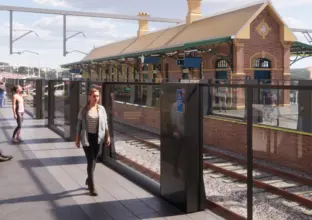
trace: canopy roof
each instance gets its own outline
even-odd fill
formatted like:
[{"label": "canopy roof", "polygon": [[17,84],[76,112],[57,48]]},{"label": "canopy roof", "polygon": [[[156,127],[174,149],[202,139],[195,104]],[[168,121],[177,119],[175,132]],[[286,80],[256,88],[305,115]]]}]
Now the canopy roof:
[{"label": "canopy roof", "polygon": [[143,55],[149,55],[173,52],[179,50],[195,49],[199,46],[208,45],[219,43],[229,42],[241,33],[244,28],[248,25],[268,6],[272,7],[268,1],[262,1],[257,3],[251,4],[244,7],[220,13],[195,21],[190,24],[185,24],[170,28],[146,34],[140,37],[136,37],[122,41],[95,48],[82,60],[77,62],[62,65],[62,67],[68,67],[81,64],[90,64],[93,62],[101,62],[113,60],[117,60],[123,58],[134,58]]},{"label": "canopy roof", "polygon": [[296,41],[297,42],[293,42],[291,48],[291,53],[294,54],[311,54],[312,56],[312,45],[303,43],[304,42],[300,42]]}]

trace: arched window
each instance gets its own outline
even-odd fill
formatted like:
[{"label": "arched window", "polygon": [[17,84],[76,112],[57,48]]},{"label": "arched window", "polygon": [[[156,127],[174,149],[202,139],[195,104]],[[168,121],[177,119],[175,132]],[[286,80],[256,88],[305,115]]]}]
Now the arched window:
[{"label": "arched window", "polygon": [[148,71],[148,65],[146,64],[142,66],[142,71]]},{"label": "arched window", "polygon": [[254,68],[271,68],[271,61],[269,59],[263,58],[258,58],[260,59],[256,59],[254,62]]},{"label": "arched window", "polygon": [[216,61],[216,68],[215,79],[215,83],[218,83],[222,81],[222,82],[226,82],[227,80],[227,70],[226,70],[229,66],[226,60],[222,59]]},{"label": "arched window", "polygon": [[216,63],[216,69],[224,69],[229,67],[227,61],[223,59],[219,59],[221,60],[217,60]]}]

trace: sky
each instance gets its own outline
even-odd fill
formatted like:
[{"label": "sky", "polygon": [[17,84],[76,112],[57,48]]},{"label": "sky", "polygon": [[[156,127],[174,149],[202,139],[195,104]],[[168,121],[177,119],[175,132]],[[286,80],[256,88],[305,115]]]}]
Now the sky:
[{"label": "sky", "polygon": [[[85,37],[82,34],[68,40],[67,49],[69,52],[76,50],[83,52],[83,53],[72,52],[63,58],[63,42],[62,37],[63,25],[62,16],[41,14],[13,12],[13,38],[15,39],[30,30],[34,31],[38,36],[32,33],[13,43],[13,51],[16,52],[27,50],[39,53],[39,56],[32,53],[15,54],[9,55],[9,12],[0,10],[0,62],[6,62],[16,66],[24,65],[45,68],[57,68],[62,64],[81,60],[92,48],[131,37],[136,35],[138,27],[138,21],[118,20],[98,18],[76,17],[71,16],[67,18],[67,26],[68,36],[80,31],[84,33]],[[115,0],[111,1],[105,0],[0,0],[0,5],[4,5],[43,8],[52,9],[97,12],[131,15],[137,15],[139,11],[147,12],[152,16],[157,17],[185,19],[187,12],[187,0]],[[312,17],[310,10],[312,6],[312,0],[295,0],[291,1],[281,0],[271,0],[280,15],[290,28],[299,28],[312,29],[312,25],[311,21]],[[202,13],[204,17],[214,13],[254,2],[254,0],[202,0]],[[149,30],[153,31],[173,26],[175,24],[149,22]],[[312,66],[312,58],[307,58],[298,62],[291,67],[296,68],[304,68],[308,66]],[[299,41],[307,43],[305,37],[301,34],[296,34]]]}]

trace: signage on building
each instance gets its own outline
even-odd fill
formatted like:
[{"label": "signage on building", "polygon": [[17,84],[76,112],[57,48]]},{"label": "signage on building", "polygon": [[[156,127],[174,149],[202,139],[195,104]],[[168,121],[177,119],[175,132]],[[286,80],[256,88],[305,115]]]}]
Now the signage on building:
[{"label": "signage on building", "polygon": [[81,69],[76,68],[72,68],[70,71],[70,73],[80,74],[81,73]]},{"label": "signage on building", "polygon": [[176,98],[177,108],[177,112],[182,113],[183,113],[183,103],[184,93],[184,89],[177,89]]}]

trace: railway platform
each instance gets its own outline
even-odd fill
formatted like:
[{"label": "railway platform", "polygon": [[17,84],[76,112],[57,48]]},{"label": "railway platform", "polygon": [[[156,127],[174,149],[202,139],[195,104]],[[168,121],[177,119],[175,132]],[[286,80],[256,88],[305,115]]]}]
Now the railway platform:
[{"label": "railway platform", "polygon": [[77,149],[72,142],[66,142],[58,135],[46,127],[43,119],[34,119],[26,114],[22,132],[23,142],[17,145],[10,142],[10,137],[16,125],[11,110],[9,101],[6,107],[0,109],[0,148],[4,153],[13,155],[15,159],[0,164],[0,219],[12,220],[17,219],[45,219],[50,220],[72,219],[83,220],[87,219],[116,220],[149,219],[194,219],[198,220],[205,219],[222,219],[208,210],[185,215],[165,201],[158,197],[153,195],[101,163],[98,163],[95,172],[96,183],[99,194],[97,197],[89,197],[84,182],[86,174],[86,161],[82,149]]}]

